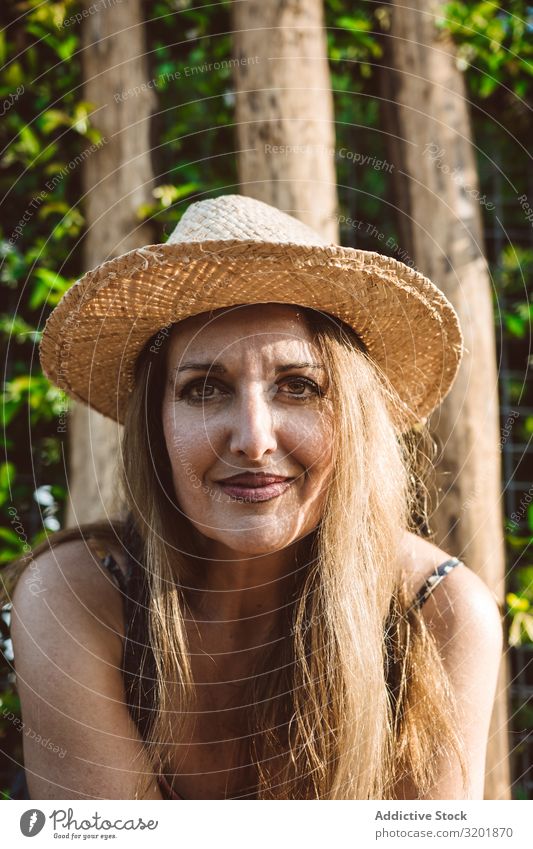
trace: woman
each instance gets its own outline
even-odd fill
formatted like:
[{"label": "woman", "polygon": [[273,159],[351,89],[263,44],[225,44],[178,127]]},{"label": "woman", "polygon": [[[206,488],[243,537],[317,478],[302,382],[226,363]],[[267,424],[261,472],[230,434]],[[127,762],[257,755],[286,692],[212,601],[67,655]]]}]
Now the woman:
[{"label": "woman", "polygon": [[167,243],[131,252],[88,273],[66,294],[47,321],[40,350],[44,373],[70,394],[124,425],[122,448],[123,520],[61,532],[37,549],[14,594],[12,631],[23,722],[67,751],[62,761],[47,747],[25,739],[25,769],[33,798],[258,798],[307,799],[482,798],[486,744],[502,640],[499,610],[488,588],[463,563],[415,532],[428,521],[422,463],[430,445],[424,421],[452,386],[461,359],[462,340],[455,312],[439,291],[417,272],[385,256],[328,245],[300,222],[258,201],[232,195],[191,204]]}]

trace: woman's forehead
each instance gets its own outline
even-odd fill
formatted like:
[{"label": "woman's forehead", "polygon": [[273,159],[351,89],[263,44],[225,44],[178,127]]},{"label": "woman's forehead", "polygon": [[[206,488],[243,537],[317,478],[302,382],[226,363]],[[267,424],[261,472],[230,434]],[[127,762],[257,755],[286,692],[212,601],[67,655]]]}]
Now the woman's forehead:
[{"label": "woman's forehead", "polygon": [[186,348],[188,354],[208,350],[219,355],[223,349],[241,347],[236,343],[267,349],[274,345],[278,346],[302,347],[302,343],[309,349],[313,337],[303,309],[293,305],[267,304],[241,305],[191,317],[174,325],[172,329],[170,343],[170,357],[180,356]]}]

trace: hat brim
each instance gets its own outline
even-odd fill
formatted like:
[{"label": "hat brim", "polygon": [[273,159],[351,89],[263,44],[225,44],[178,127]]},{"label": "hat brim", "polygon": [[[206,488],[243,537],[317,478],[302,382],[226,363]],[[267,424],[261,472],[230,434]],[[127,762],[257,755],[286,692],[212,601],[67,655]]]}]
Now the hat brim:
[{"label": "hat brim", "polygon": [[450,391],[461,361],[464,343],[455,310],[439,289],[418,271],[390,257],[373,252],[335,246],[314,246],[233,240],[151,245],[119,256],[86,273],[67,292],[48,318],[42,335],[39,352],[43,373],[66,393],[122,424],[134,380],[135,360],[150,337],[163,327],[193,315],[237,304],[274,302],[297,304],[336,316],[354,328],[409,410],[419,419],[425,419]]}]

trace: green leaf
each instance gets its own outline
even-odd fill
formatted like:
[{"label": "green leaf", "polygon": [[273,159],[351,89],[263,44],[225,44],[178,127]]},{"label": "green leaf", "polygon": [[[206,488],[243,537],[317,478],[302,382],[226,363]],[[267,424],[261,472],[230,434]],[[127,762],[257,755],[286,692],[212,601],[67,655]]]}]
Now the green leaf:
[{"label": "green leaf", "polygon": [[10,489],[13,480],[15,475],[15,467],[13,463],[9,462],[5,462],[0,465],[0,489]]},{"label": "green leaf", "polygon": [[362,16],[342,16],[337,18],[335,22],[337,26],[350,32],[358,33],[370,30],[371,24],[369,20]]},{"label": "green leaf", "polygon": [[35,282],[30,298],[29,303],[30,308],[35,309],[46,303],[55,306],[63,295],[71,285],[71,281],[48,269],[41,268],[34,271],[33,277]]},{"label": "green leaf", "polygon": [[41,147],[39,140],[31,128],[27,125],[22,127],[20,134],[20,139],[18,145],[22,152],[33,158],[37,157],[40,151]]},{"label": "green leaf", "polygon": [[24,82],[24,73],[21,64],[17,61],[12,61],[7,67],[2,69],[2,84],[12,91],[16,90],[18,86],[22,85]]},{"label": "green leaf", "polygon": [[525,595],[533,605],[533,565],[531,566],[519,567],[512,571],[519,588],[519,595]]},{"label": "green leaf", "polygon": [[506,599],[512,614],[519,612],[525,612],[529,610],[530,606],[529,600],[523,597],[518,596],[514,593],[510,593],[506,595]]},{"label": "green leaf", "polygon": [[65,201],[53,201],[55,202],[46,203],[41,206],[39,210],[39,214],[42,219],[47,218],[50,214],[57,213],[63,215],[67,213],[70,207]]},{"label": "green leaf", "polygon": [[161,205],[166,207],[175,201],[187,196],[197,190],[200,186],[196,183],[188,183],[180,186],[170,185],[162,185],[155,188],[152,192],[153,196],[160,199]]},{"label": "green leaf", "polygon": [[95,128],[90,126],[90,117],[97,107],[95,104],[87,101],[81,101],[75,105],[71,122],[72,128],[81,135],[86,136],[91,132],[93,136],[92,140],[95,144],[102,140],[102,134]]},{"label": "green leaf", "polygon": [[526,327],[525,323],[521,317],[515,314],[505,313],[503,317],[506,329],[512,335],[518,338],[523,338],[526,331]]},{"label": "green leaf", "polygon": [[39,342],[41,337],[41,332],[36,330],[19,315],[12,316],[4,314],[0,316],[0,333],[4,334],[6,337],[19,343],[29,341],[33,343]]},{"label": "green leaf", "polygon": [[38,125],[45,134],[49,134],[60,126],[71,126],[71,118],[66,112],[56,109],[49,109],[42,114],[37,120]]},{"label": "green leaf", "polygon": [[0,540],[9,545],[14,549],[17,550],[19,546],[19,538],[17,534],[10,528],[0,526]]},{"label": "green leaf", "polygon": [[483,98],[487,98],[495,91],[498,86],[498,80],[491,77],[487,75],[481,76],[481,81],[479,85],[479,95]]},{"label": "green leaf", "polygon": [[79,38],[74,34],[72,34],[63,40],[58,42],[56,46],[56,51],[60,58],[64,60],[67,60],[71,58],[78,48],[79,44]]},{"label": "green leaf", "polygon": [[143,221],[151,217],[158,207],[156,204],[150,203],[142,203],[136,210],[136,216],[138,220]]}]

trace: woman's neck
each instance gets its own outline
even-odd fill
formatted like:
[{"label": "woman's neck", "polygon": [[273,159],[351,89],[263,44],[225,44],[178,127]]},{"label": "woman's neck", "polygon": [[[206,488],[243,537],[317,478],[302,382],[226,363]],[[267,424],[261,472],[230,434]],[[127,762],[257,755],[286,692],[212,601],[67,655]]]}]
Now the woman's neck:
[{"label": "woman's neck", "polygon": [[280,624],[287,621],[287,606],[292,604],[308,560],[308,545],[300,541],[280,551],[267,555],[250,557],[234,552],[217,543],[208,548],[201,560],[197,560],[193,578],[185,593],[189,611],[198,625],[212,634],[217,633],[220,639],[239,645],[253,641],[256,645],[261,637],[274,633]]}]

